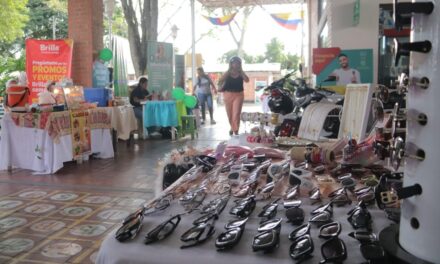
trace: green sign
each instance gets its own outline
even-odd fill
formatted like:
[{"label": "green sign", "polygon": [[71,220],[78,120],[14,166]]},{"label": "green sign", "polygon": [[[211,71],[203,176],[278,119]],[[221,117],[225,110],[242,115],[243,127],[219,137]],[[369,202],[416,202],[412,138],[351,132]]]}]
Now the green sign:
[{"label": "green sign", "polygon": [[149,41],[147,49],[147,70],[149,82],[148,83],[148,90],[151,92],[158,92],[171,91],[173,84],[173,47],[171,43],[157,42]]},{"label": "green sign", "polygon": [[354,4],[353,15],[353,25],[356,26],[359,24],[360,14],[360,0],[355,0]]}]

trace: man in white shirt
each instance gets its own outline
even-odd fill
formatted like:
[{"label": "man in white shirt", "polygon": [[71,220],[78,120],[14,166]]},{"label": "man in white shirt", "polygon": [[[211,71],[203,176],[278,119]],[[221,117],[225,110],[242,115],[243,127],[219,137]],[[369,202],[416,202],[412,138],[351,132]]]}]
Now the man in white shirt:
[{"label": "man in white shirt", "polygon": [[340,63],[341,68],[335,70],[329,75],[336,77],[336,85],[340,86],[344,86],[351,83],[361,83],[361,79],[359,71],[355,69],[350,68],[349,66],[349,62],[348,58],[346,54],[341,53],[338,57],[339,65]]}]

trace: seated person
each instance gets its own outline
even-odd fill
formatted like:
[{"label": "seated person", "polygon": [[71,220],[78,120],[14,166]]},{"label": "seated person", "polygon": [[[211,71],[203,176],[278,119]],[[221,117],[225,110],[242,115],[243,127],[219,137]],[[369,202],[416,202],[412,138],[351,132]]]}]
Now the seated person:
[{"label": "seated person", "polygon": [[144,102],[148,100],[151,96],[148,91],[147,89],[148,85],[148,79],[145,77],[141,77],[139,80],[138,84],[133,90],[130,94],[129,99],[130,103],[133,107],[134,112],[135,116],[141,124],[143,123],[142,118],[142,107],[141,102]]}]

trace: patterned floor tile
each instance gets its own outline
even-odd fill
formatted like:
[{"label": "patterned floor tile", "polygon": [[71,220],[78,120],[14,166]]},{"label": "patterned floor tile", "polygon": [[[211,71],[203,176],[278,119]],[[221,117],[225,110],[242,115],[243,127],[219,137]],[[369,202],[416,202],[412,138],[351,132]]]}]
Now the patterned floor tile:
[{"label": "patterned floor tile", "polygon": [[61,239],[57,239],[55,240],[50,240],[45,244],[41,246],[37,249],[23,258],[25,260],[31,260],[44,261],[58,263],[64,263],[68,262],[81,254],[88,249],[93,246],[93,242],[89,241],[85,241]]}]

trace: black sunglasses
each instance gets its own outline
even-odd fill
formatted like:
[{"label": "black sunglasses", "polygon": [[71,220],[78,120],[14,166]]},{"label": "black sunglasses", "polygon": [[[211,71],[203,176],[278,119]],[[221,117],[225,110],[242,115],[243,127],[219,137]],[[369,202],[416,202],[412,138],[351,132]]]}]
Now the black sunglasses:
[{"label": "black sunglasses", "polygon": [[320,190],[319,188],[316,188],[312,189],[309,193],[309,198],[312,204],[314,204],[320,201],[321,201],[321,195]]},{"label": "black sunglasses", "polygon": [[366,206],[364,202],[360,201],[359,204],[348,212],[349,217],[347,219],[354,229],[363,228],[371,229],[371,225],[372,219],[371,215]]},{"label": "black sunglasses", "polygon": [[299,194],[300,194],[299,185],[294,185],[294,186],[288,189],[285,194],[284,197],[287,200],[296,199]]},{"label": "black sunglasses", "polygon": [[256,203],[255,198],[254,196],[250,196],[250,197],[240,200],[230,209],[230,214],[233,215],[237,216],[241,218],[245,218],[249,216],[253,211],[255,209]]},{"label": "black sunglasses", "polygon": [[263,221],[274,218],[275,217],[277,213],[278,204],[277,202],[282,198],[278,198],[272,202],[267,204],[263,207],[261,212],[258,215],[258,217],[262,217],[263,219]]},{"label": "black sunglasses", "polygon": [[[194,226],[185,232],[181,235],[181,241],[186,243],[179,248],[183,249],[195,246],[201,244],[210,238],[215,232],[215,228],[214,224],[216,219],[218,219],[216,217],[212,217],[205,222],[201,222],[197,225]],[[198,222],[197,220],[194,222]]]},{"label": "black sunglasses", "polygon": [[323,258],[324,259],[320,261],[321,264],[326,263],[342,263],[347,257],[347,253],[346,246],[344,242],[344,241],[337,237],[334,237],[324,242],[321,247],[321,254]]},{"label": "black sunglasses", "polygon": [[175,229],[179,223],[181,219],[181,215],[177,215],[170,218],[153,229],[150,232],[149,231],[145,237],[144,244],[148,244],[156,242],[162,240],[170,235]]},{"label": "black sunglasses", "polygon": [[281,224],[282,218],[277,219],[271,219],[264,222],[259,225],[258,230],[258,234],[254,236],[252,247],[253,251],[264,251],[266,254],[272,251],[279,245],[280,237]]},{"label": "black sunglasses", "polygon": [[304,224],[293,230],[288,236],[289,240],[293,241],[302,236],[306,235],[310,233],[310,224],[308,223],[306,224]]},{"label": "black sunglasses", "polygon": [[303,223],[305,216],[305,214],[302,208],[296,207],[292,207],[287,209],[286,209],[285,213],[288,220],[288,222],[289,222],[294,225],[299,225]]},{"label": "black sunglasses", "polygon": [[330,222],[332,223],[325,224],[320,227],[319,233],[319,237],[322,238],[329,238],[336,237],[341,233],[342,227],[341,229],[341,224],[338,222]]},{"label": "black sunglasses", "polygon": [[360,242],[360,250],[364,258],[371,264],[388,263],[387,256],[384,249],[377,240],[377,236],[373,233],[368,231],[356,231],[348,234],[351,238],[352,237],[356,239]]},{"label": "black sunglasses", "polygon": [[309,222],[315,224],[319,227],[323,225],[324,224],[328,223],[332,221],[332,215],[328,211],[324,211],[322,212],[312,216],[309,220]]},{"label": "black sunglasses", "polygon": [[136,217],[127,222],[118,229],[115,234],[115,238],[120,242],[123,242],[135,238],[141,229],[143,221],[143,214],[138,214]]},{"label": "black sunglasses", "polygon": [[244,218],[246,219],[235,220],[231,221],[225,225],[225,227],[226,231],[220,234],[217,238],[215,244],[218,250],[223,250],[230,249],[237,245],[241,238],[248,218]]},{"label": "black sunglasses", "polygon": [[206,214],[215,213],[219,215],[220,215],[226,206],[228,202],[230,197],[229,195],[225,195],[225,196],[220,197],[210,201],[207,204],[203,205],[200,211],[202,214]]},{"label": "black sunglasses", "polygon": [[352,200],[349,198],[347,193],[345,192],[344,192],[340,194],[335,196],[331,199],[333,205],[334,203],[337,206],[341,206],[348,205],[352,203]]},{"label": "black sunglasses", "polygon": [[301,261],[311,257],[311,253],[313,252],[314,248],[313,241],[310,235],[306,234],[304,235],[296,238],[290,247],[289,254],[291,258],[297,261],[297,263],[301,262]]},{"label": "black sunglasses", "polygon": [[321,213],[325,211],[329,213],[331,216],[333,213],[333,202],[331,201],[327,203],[319,206],[312,210],[310,213],[313,216]]}]

